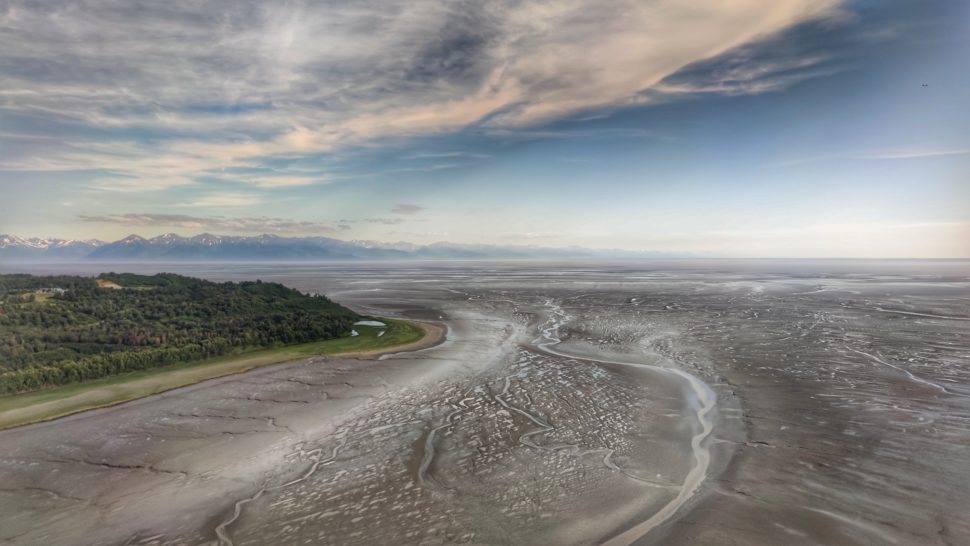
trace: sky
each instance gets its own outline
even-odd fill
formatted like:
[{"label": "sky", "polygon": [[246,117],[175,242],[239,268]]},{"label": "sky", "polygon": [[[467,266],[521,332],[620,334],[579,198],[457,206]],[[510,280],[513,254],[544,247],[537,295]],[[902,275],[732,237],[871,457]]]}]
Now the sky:
[{"label": "sky", "polygon": [[733,257],[857,257],[970,258],[970,3],[960,0],[536,0],[280,1],[4,0],[0,2],[0,234],[115,240],[130,234],[272,234],[357,240],[611,248]]}]

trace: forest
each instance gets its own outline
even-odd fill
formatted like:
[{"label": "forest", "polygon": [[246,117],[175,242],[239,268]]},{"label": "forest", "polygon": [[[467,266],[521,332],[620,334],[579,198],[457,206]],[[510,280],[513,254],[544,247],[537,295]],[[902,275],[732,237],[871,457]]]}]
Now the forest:
[{"label": "forest", "polygon": [[308,295],[276,283],[261,282],[219,283],[166,273],[150,276],[108,272],[96,278],[65,276],[0,275],[0,394],[23,392],[173,364],[196,361],[245,350],[316,341],[348,335],[359,315],[321,295]]}]

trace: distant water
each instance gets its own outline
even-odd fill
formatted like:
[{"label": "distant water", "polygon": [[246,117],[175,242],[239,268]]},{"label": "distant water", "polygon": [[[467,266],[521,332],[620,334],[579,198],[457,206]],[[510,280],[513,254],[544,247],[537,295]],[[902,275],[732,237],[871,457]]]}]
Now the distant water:
[{"label": "distant water", "polygon": [[776,259],[668,259],[646,260],[589,260],[446,261],[317,262],[197,263],[100,263],[79,262],[67,263],[0,263],[0,273],[28,273],[40,275],[66,274],[92,276],[107,272],[128,272],[146,274],[168,272],[217,280],[271,279],[282,276],[288,277],[324,273],[365,271],[370,274],[381,273],[432,272],[446,275],[451,272],[472,273],[478,272],[496,275],[507,273],[520,277],[524,275],[544,275],[553,276],[576,272],[603,273],[616,277],[646,273],[661,276],[666,272],[681,277],[710,273],[818,278],[830,276],[899,276],[962,280],[970,278],[970,260]]}]

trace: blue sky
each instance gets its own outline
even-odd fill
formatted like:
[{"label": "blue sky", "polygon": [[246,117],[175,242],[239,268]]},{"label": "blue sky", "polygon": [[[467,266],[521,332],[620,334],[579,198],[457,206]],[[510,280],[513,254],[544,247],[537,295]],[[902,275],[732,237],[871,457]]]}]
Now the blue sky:
[{"label": "blue sky", "polygon": [[155,3],[112,0],[31,2],[12,0],[0,8],[0,234],[115,239],[133,233],[317,235],[385,241],[523,244],[670,251],[722,256],[970,257],[970,31],[970,4],[958,1],[613,1],[610,9],[589,0],[552,2],[309,2]]}]

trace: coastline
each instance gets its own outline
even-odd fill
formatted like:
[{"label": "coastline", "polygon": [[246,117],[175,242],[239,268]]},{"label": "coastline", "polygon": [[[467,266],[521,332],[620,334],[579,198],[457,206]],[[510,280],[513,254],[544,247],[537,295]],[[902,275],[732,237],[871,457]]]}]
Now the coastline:
[{"label": "coastline", "polygon": [[[302,290],[341,293],[341,302],[366,314],[444,322],[448,341],[430,349],[373,357],[306,358],[187,386],[168,393],[1,432],[0,542],[60,545],[78,542],[214,544],[219,525],[236,544],[321,542],[374,543],[467,536],[465,544],[599,544],[648,521],[677,497],[693,464],[691,438],[701,431],[692,386],[679,374],[597,360],[674,366],[700,379],[717,394],[712,433],[700,444],[711,451],[705,480],[671,517],[653,527],[634,544],[936,544],[970,537],[962,444],[970,381],[962,362],[967,322],[938,317],[959,316],[968,285],[965,279],[857,275],[807,276],[791,273],[617,271],[606,267],[574,269],[487,265],[412,270],[388,267],[205,270],[218,279],[277,278]],[[548,348],[571,357],[552,357],[536,346],[549,326],[550,299],[569,319],[550,334],[562,341]],[[895,307],[922,313],[919,317],[877,312]],[[234,521],[234,506],[265,488],[263,495],[245,504]],[[492,472],[485,481],[469,470]]]},{"label": "coastline", "polygon": [[[17,395],[10,397],[26,396],[41,397],[42,401],[0,412],[0,431],[49,422],[86,412],[114,407],[178,389],[245,373],[255,369],[281,365],[309,358],[333,357],[348,358],[376,358],[381,356],[430,348],[444,342],[447,329],[436,323],[395,319],[417,327],[425,333],[420,339],[403,344],[368,350],[313,354],[299,354],[302,347],[320,345],[321,342],[297,345],[218,358],[192,365],[180,364],[162,369],[141,371],[128,376],[117,376],[98,382],[83,383]],[[59,389],[79,392],[63,397],[56,396]]]},{"label": "coastline", "polygon": [[441,324],[410,319],[393,319],[402,321],[417,326],[422,329],[425,333],[424,337],[416,341],[396,346],[370,350],[328,354],[327,356],[339,356],[343,358],[370,357],[379,357],[394,354],[421,350],[433,347],[442,343],[446,340],[447,328]]}]

